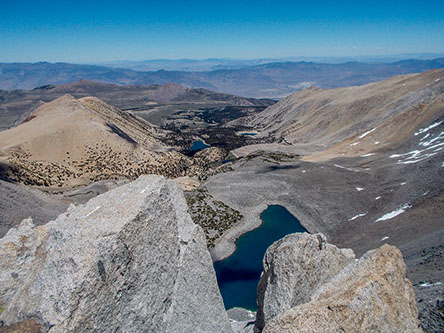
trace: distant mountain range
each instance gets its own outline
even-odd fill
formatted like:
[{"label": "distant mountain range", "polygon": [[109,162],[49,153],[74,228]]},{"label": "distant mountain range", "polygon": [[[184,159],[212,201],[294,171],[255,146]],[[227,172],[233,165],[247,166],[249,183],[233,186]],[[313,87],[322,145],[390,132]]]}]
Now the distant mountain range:
[{"label": "distant mountain range", "polygon": [[233,95],[218,93],[204,89],[190,89],[175,83],[166,84],[162,86],[156,85],[127,85],[123,86],[82,80],[63,85],[47,85],[29,90],[0,90],[0,131],[17,125],[27,118],[33,110],[44,103],[49,102],[65,94],[69,94],[77,98],[94,96],[123,110],[151,110],[159,106],[163,113],[173,113],[179,110],[183,110],[185,104],[187,109],[213,106],[220,106],[265,107],[273,104],[274,100],[246,98]]},{"label": "distant mountain range", "polygon": [[273,62],[228,69],[221,69],[209,71],[137,71],[129,69],[92,65],[83,65],[63,63],[0,63],[0,89],[30,89],[40,86],[51,84],[63,84],[84,79],[93,81],[123,85],[154,84],[178,83],[188,87],[210,89],[215,91],[251,97],[257,97],[280,98],[307,87],[316,86],[323,88],[330,88],[360,85],[385,79],[396,75],[422,72],[433,69],[444,68],[444,57],[431,60],[405,60],[388,63],[374,63],[350,62],[335,64],[308,62]]},{"label": "distant mountain range", "polygon": [[188,59],[155,59],[138,61],[128,60],[124,60],[96,63],[93,64],[102,66],[129,69],[137,71],[155,71],[159,70],[180,71],[210,71],[224,69],[238,69],[250,66],[262,65],[262,64],[282,62],[312,62],[336,64],[355,61],[369,63],[386,63],[409,59],[426,60],[444,57],[444,54],[436,53],[411,53],[407,54],[399,54],[379,56],[353,56],[331,57],[313,57],[301,56],[295,57],[273,58],[242,59],[226,58]]}]

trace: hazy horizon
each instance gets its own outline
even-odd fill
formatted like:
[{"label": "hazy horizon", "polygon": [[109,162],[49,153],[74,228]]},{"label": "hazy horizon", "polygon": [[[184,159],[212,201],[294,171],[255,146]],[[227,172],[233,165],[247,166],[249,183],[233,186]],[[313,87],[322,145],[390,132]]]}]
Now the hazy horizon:
[{"label": "hazy horizon", "polygon": [[0,62],[39,62],[100,63],[125,60],[136,61],[163,59],[191,59],[226,58],[241,59],[309,57],[385,57],[400,54],[444,53],[444,3],[440,1],[429,1],[425,4],[419,1],[377,1],[367,2],[339,1],[319,4],[296,1],[226,1],[222,3],[214,3],[206,1],[194,1],[190,4],[182,1],[171,1],[167,3],[130,1],[80,1],[72,2],[42,1],[38,2],[25,0],[19,2],[0,2]]}]

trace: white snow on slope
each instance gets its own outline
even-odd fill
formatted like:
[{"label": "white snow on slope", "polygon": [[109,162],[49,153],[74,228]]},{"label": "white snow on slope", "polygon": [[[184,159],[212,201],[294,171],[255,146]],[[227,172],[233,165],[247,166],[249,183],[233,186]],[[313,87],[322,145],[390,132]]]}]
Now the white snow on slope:
[{"label": "white snow on slope", "polygon": [[391,219],[405,212],[405,210],[412,207],[412,206],[407,203],[401,207],[391,212],[384,215],[376,220],[375,222],[383,221]]},{"label": "white snow on slope", "polygon": [[359,214],[349,219],[349,221],[351,221],[357,219],[357,218],[365,216],[367,213],[362,213],[360,214]]},{"label": "white snow on slope", "polygon": [[360,139],[364,138],[366,136],[376,130],[376,128],[374,128],[364,133],[359,136]]},{"label": "white snow on slope", "polygon": [[425,128],[420,129],[419,131],[415,133],[415,137],[416,136],[420,134],[424,133],[438,126],[442,123],[444,122],[442,121],[440,122],[436,122]]},{"label": "white snow on slope", "polygon": [[[396,164],[411,164],[419,162],[429,158],[435,155],[444,148],[444,131],[433,133],[428,133],[421,138],[418,143],[418,149],[406,153],[400,154],[393,154],[388,157],[392,158],[399,158]],[[419,130],[415,135],[426,132],[438,126],[444,122],[444,120],[440,122],[436,122],[429,126],[425,128]]]},{"label": "white snow on slope", "polygon": [[426,283],[428,282],[420,284],[419,285],[419,286],[424,287],[430,287],[440,285],[442,284],[442,282],[430,283]]},{"label": "white snow on slope", "polygon": [[353,169],[349,168],[336,164],[334,164],[335,167],[343,169],[350,171],[356,172],[360,172],[360,170]]}]

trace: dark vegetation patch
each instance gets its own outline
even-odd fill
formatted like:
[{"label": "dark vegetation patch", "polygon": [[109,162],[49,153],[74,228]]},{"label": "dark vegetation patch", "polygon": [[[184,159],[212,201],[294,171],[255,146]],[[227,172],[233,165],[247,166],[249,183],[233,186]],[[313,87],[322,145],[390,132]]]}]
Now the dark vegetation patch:
[{"label": "dark vegetation patch", "polygon": [[252,130],[246,126],[227,126],[225,123],[263,111],[266,106],[219,106],[217,107],[207,107],[196,110],[180,110],[168,116],[162,123],[161,128],[171,131],[171,135],[164,139],[165,143],[171,145],[178,147],[181,153],[191,156],[195,153],[189,150],[194,141],[203,138],[206,143],[213,147],[218,147],[230,151],[246,145],[266,142],[262,139],[257,139],[253,136],[239,135],[236,132]]},{"label": "dark vegetation patch", "polygon": [[12,182],[9,176],[7,175],[10,173],[9,170],[9,166],[7,164],[3,163],[0,162],[0,180],[6,181],[8,182]]},{"label": "dark vegetation patch", "polygon": [[[253,107],[235,106],[226,106],[221,108],[207,108],[202,112],[201,117],[205,122],[210,123],[215,122],[220,123],[224,123],[243,117],[250,115]],[[254,113],[258,113],[262,111],[267,107],[264,106],[255,106],[254,109]]]},{"label": "dark vegetation patch", "polygon": [[207,190],[203,188],[197,190],[194,192],[188,192],[184,194],[188,205],[188,210],[194,222],[195,223],[201,226],[205,234],[207,241],[208,248],[214,247],[216,241],[225,231],[229,229],[243,217],[239,211],[233,209],[222,202],[214,200]]}]

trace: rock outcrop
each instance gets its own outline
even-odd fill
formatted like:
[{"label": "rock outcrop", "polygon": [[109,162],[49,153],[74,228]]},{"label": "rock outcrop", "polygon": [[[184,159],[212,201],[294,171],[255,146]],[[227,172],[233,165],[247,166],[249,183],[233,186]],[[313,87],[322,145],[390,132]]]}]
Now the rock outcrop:
[{"label": "rock outcrop", "polygon": [[[271,266],[274,277],[270,279],[270,287],[283,295],[283,305],[288,304],[289,295],[303,295],[298,298],[306,303],[294,306],[266,322],[262,332],[271,333],[280,332],[423,332],[419,327],[418,316],[412,284],[405,276],[406,268],[400,251],[393,246],[385,245],[364,255],[361,259],[352,262],[347,265],[334,276],[325,275],[323,284],[313,271],[321,268],[313,247],[326,247],[323,237],[319,235],[291,235],[277,242],[268,249],[264,261],[265,275],[270,274],[268,270]],[[286,253],[298,253],[298,251],[308,256],[302,260],[308,264],[300,264],[299,268],[307,272],[296,272],[277,266],[288,263],[283,258]],[[337,258],[344,254],[344,261],[354,258],[348,253],[340,253],[344,250],[330,248],[333,254],[328,254],[333,260],[332,267],[328,267],[328,261],[324,261],[326,269],[333,274],[339,267]],[[301,280],[294,286],[295,279],[289,277],[294,274],[304,279],[320,281],[312,288]],[[267,313],[268,302],[265,302],[263,312]],[[275,300],[271,308],[275,309],[279,300]]]},{"label": "rock outcrop", "polygon": [[327,243],[326,238],[323,234],[311,235],[307,233],[301,234],[290,234],[271,245],[268,249],[263,259],[264,273],[261,277],[258,287],[258,308],[255,326],[257,331],[261,331],[268,321],[295,306],[309,302],[313,292],[340,272],[344,267],[355,259],[352,249],[340,249],[333,245]]},{"label": "rock outcrop", "polygon": [[144,176],[133,182],[110,191],[90,200],[87,204],[77,207],[71,206],[65,214],[43,226],[35,227],[30,219],[24,221],[16,228],[12,228],[0,242],[0,301],[3,309],[0,318],[7,326],[27,319],[39,322],[43,331],[64,332],[232,332],[218,288],[211,260],[201,228],[191,221],[183,195],[176,183],[157,176]]}]

